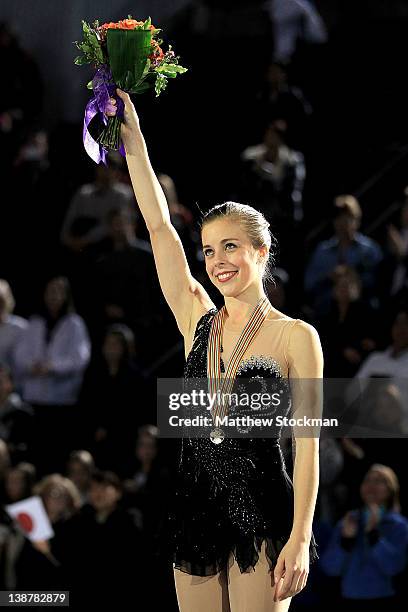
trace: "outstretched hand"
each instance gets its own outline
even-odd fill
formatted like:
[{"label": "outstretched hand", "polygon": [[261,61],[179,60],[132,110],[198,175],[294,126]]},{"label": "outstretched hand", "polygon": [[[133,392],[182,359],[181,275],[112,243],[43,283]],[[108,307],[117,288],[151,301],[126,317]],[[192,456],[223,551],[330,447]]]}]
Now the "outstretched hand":
[{"label": "outstretched hand", "polygon": [[[118,88],[116,92],[118,96],[124,103],[124,119],[121,128],[121,137],[127,153],[130,154],[135,147],[139,150],[138,139],[140,140],[141,134],[139,118],[134,105],[128,93],[125,92]],[[105,113],[108,116],[115,116],[117,112],[117,102],[115,98],[110,98]]]}]

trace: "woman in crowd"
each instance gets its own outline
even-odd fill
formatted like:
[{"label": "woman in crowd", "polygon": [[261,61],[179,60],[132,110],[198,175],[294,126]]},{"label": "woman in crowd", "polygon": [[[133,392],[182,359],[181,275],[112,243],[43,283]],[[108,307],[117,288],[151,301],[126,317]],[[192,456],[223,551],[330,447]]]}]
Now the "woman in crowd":
[{"label": "woman in crowd", "polygon": [[330,576],[339,576],[341,580],[341,601],[347,612],[382,612],[386,610],[397,610],[396,592],[393,578],[404,570],[406,566],[408,549],[408,521],[400,515],[399,496],[399,482],[395,473],[390,467],[374,463],[365,476],[360,487],[361,504],[358,509],[348,512],[336,526],[330,542],[321,559],[321,566],[324,572]]},{"label": "woman in crowd", "polygon": [[91,348],[87,329],[83,320],[75,311],[69,281],[63,277],[55,277],[47,283],[44,294],[43,304],[38,313],[30,318],[28,327],[17,346],[15,352],[15,360],[21,379],[22,393],[23,399],[34,406],[37,420],[35,463],[41,475],[55,471],[63,472],[69,451],[75,444],[75,429],[79,422],[76,406],[82,382],[83,373],[89,361]]}]

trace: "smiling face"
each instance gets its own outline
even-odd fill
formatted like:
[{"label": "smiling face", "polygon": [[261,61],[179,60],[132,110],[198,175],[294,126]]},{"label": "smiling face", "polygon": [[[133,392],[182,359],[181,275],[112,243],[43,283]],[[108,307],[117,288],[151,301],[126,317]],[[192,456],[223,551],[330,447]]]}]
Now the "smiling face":
[{"label": "smiling face", "polygon": [[267,246],[257,250],[252,246],[249,236],[242,226],[235,218],[219,218],[205,224],[202,229],[202,241],[207,273],[211,281],[219,290],[224,297],[238,297],[255,287],[257,291],[262,291],[262,282],[263,266],[262,259],[267,255]]}]

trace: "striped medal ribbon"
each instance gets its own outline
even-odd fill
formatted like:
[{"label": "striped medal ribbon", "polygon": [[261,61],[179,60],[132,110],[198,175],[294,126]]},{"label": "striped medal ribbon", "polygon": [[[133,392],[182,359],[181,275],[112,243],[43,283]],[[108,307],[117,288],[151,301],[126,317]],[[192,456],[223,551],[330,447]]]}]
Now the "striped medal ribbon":
[{"label": "striped medal ribbon", "polygon": [[224,305],[213,318],[209,336],[207,356],[207,373],[209,389],[212,396],[216,397],[219,391],[218,400],[214,402],[214,406],[211,412],[214,425],[214,429],[210,433],[210,438],[214,444],[220,444],[226,436],[223,431],[217,424],[217,420],[226,416],[228,409],[224,400],[224,394],[228,396],[231,392],[234,384],[237,371],[243,356],[259,331],[268,314],[272,309],[268,300],[265,296],[257,303],[232,352],[224,377],[221,372],[221,353],[222,335],[226,314],[226,309]]}]

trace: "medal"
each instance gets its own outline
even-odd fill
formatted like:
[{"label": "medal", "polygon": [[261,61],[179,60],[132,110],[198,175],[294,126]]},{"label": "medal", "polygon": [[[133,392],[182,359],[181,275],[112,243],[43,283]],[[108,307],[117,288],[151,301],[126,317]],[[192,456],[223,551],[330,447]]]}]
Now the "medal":
[{"label": "medal", "polygon": [[[237,371],[243,356],[259,331],[268,314],[272,309],[268,300],[265,296],[257,303],[232,352],[224,377],[221,373],[221,344],[223,328],[225,322],[226,310],[224,305],[214,317],[211,326],[209,337],[207,355],[207,373],[209,390],[212,395],[216,395],[220,391],[220,402],[216,403],[211,412],[214,424],[217,424],[217,419],[222,419],[228,413],[228,408],[223,400],[224,394],[229,395],[233,387]],[[217,445],[225,439],[225,432],[219,427],[215,426],[210,433],[210,440]]]},{"label": "medal", "polygon": [[225,437],[225,435],[222,429],[220,428],[214,428],[210,433],[210,438],[213,443],[217,445],[221,443]]}]

